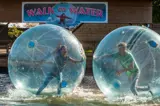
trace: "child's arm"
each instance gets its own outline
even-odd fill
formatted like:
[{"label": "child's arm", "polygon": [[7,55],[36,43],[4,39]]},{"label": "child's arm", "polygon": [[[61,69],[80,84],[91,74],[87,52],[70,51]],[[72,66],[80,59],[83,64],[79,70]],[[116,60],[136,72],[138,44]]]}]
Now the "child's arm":
[{"label": "child's arm", "polygon": [[76,63],[83,62],[84,58],[83,58],[80,60],[76,60],[70,57],[69,56],[69,60],[74,63]]},{"label": "child's arm", "polygon": [[134,62],[131,62],[131,63],[128,68],[122,69],[124,70],[117,71],[117,75],[119,75],[124,72],[126,72],[133,69],[134,67]]},{"label": "child's arm", "polygon": [[60,48],[61,44],[60,42],[56,48],[52,53],[56,53]]},{"label": "child's arm", "polygon": [[[55,49],[48,54],[45,58],[47,58],[56,53],[59,49],[61,45],[61,43],[59,43],[57,47],[55,48],[57,49]],[[52,62],[47,62],[44,60],[39,61],[41,64],[46,63],[54,63]]]},{"label": "child's arm", "polygon": [[113,56],[109,54],[104,54],[104,55],[96,57],[93,58],[96,60],[97,60],[108,57],[109,57]]},{"label": "child's arm", "polygon": [[72,18],[65,16],[65,18],[69,19],[73,19]]},{"label": "child's arm", "polygon": [[60,16],[55,14],[57,16],[55,17],[60,17]]}]

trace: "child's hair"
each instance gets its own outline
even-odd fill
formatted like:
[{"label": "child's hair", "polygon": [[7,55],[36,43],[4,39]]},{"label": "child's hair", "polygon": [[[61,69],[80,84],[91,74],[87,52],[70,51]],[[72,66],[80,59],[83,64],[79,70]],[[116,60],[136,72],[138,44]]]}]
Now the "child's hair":
[{"label": "child's hair", "polygon": [[60,45],[59,51],[60,51],[64,48],[68,49],[67,48],[67,46],[65,45]]},{"label": "child's hair", "polygon": [[116,46],[119,47],[127,47],[127,43],[123,42],[121,42]]}]

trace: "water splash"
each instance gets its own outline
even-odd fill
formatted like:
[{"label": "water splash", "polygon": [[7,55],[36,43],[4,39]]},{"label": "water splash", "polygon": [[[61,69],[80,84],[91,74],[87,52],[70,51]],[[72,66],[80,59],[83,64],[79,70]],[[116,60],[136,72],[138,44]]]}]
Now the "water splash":
[{"label": "water splash", "polygon": [[10,89],[8,86],[8,92],[5,94],[1,94],[0,97],[0,104],[11,104],[11,106],[14,104],[16,105],[14,106],[18,106],[23,104],[25,106],[30,106],[34,105],[41,106],[48,106],[47,104],[70,106],[80,106],[84,105],[93,106],[102,106],[110,104],[120,105],[129,104],[133,105],[142,104],[142,105],[147,104],[156,104],[160,103],[160,99],[158,98],[153,98],[148,94],[141,94],[141,96],[135,97],[137,96],[129,95],[123,95],[122,97],[118,97],[117,100],[117,101],[110,100],[103,95],[99,89],[98,89],[96,84],[95,83],[94,78],[90,76],[86,76],[83,81],[81,85],[75,89],[74,89],[73,93],[70,94],[66,96],[67,95],[61,96],[63,97],[58,98],[54,96],[41,96],[43,95],[37,96],[27,91],[13,88],[11,85]]}]

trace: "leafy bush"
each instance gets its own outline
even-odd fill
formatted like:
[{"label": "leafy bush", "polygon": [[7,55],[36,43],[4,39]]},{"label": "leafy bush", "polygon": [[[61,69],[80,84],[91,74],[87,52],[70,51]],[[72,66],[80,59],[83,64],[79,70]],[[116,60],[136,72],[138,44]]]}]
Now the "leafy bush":
[{"label": "leafy bush", "polygon": [[9,28],[8,32],[8,36],[12,39],[14,40],[15,39],[24,32],[20,30],[18,30],[16,26],[13,26],[13,28]]}]

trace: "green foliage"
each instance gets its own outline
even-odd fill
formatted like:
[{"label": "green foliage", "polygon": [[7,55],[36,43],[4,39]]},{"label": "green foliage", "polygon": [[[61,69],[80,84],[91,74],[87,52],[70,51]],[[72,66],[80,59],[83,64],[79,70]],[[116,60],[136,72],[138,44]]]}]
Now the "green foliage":
[{"label": "green foliage", "polygon": [[153,23],[160,23],[160,0],[154,0],[152,1],[153,7]]},{"label": "green foliage", "polygon": [[90,50],[85,50],[85,53],[92,53],[94,51]]},{"label": "green foliage", "polygon": [[16,26],[13,26],[13,28],[9,28],[8,32],[8,36],[12,39],[16,39],[17,37],[23,33],[23,31],[19,30],[18,30]]}]

